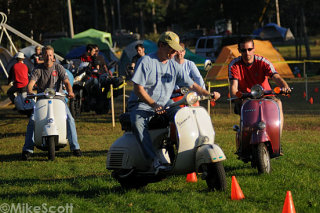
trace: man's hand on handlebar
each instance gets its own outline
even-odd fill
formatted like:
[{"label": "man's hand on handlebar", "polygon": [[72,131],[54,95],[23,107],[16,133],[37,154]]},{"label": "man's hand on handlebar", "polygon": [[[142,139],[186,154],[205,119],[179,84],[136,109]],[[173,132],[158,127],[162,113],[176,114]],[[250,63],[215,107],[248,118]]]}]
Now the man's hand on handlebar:
[{"label": "man's hand on handlebar", "polygon": [[156,103],[152,104],[152,106],[153,110],[154,109],[157,114],[164,114],[166,111],[163,106],[160,105]]},{"label": "man's hand on handlebar", "polygon": [[75,97],[73,96],[75,96],[73,92],[72,91],[68,93],[68,98],[72,98],[71,99]]},{"label": "man's hand on handlebar", "polygon": [[281,88],[282,94],[287,95],[291,93],[291,88],[289,87],[283,87]]},{"label": "man's hand on handlebar", "polygon": [[219,92],[213,92],[210,94],[213,101],[217,101],[220,97],[221,96]]}]

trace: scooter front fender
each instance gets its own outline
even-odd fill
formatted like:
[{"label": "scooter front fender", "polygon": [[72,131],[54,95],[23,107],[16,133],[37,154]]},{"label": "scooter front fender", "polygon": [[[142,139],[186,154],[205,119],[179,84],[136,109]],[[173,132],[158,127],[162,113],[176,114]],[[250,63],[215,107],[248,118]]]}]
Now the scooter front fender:
[{"label": "scooter front fender", "polygon": [[250,144],[256,144],[265,142],[270,141],[271,141],[269,136],[268,135],[266,131],[263,131],[259,130],[254,132],[251,134]]},{"label": "scooter front fender", "polygon": [[57,125],[50,124],[48,124],[44,126],[43,129],[42,136],[57,136],[59,135],[58,130],[56,126]]},{"label": "scooter front fender", "polygon": [[226,158],[225,154],[224,153],[220,147],[216,144],[205,144],[199,147],[198,148],[196,152],[196,170],[198,171],[201,165],[204,164],[213,163],[225,160]]}]

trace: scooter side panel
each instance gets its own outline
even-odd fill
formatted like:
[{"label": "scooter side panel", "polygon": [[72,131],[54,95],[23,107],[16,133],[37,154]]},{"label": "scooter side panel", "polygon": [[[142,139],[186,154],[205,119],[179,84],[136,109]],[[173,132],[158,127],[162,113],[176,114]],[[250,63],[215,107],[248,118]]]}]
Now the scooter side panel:
[{"label": "scooter side panel", "polygon": [[[271,144],[274,152],[278,152],[280,143],[280,113],[279,108],[275,101],[268,99],[262,100],[249,100],[244,103],[242,107],[241,122],[241,127],[242,133],[241,137],[242,145],[242,152],[250,152],[250,143],[254,143],[267,142],[264,140],[270,139]],[[257,137],[252,137],[252,134],[257,134],[257,131],[253,130],[260,121],[266,122],[266,127],[263,133],[260,131]]]},{"label": "scooter side panel", "polygon": [[[147,159],[142,150],[141,145],[137,140],[135,135],[131,132],[125,132],[124,135],[117,139],[111,146],[108,152],[107,157],[107,169],[130,169],[134,168],[138,170],[145,171],[149,169],[152,164],[151,160]],[[156,151],[159,158],[161,159],[162,157],[158,151],[159,144],[162,137],[166,132],[167,134],[167,129],[159,129],[157,130],[151,130],[150,133]]]}]

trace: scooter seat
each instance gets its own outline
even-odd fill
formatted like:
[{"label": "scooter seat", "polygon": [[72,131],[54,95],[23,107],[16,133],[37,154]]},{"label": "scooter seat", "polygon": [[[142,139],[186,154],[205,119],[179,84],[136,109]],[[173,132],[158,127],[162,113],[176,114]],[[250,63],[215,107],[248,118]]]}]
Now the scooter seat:
[{"label": "scooter seat", "polygon": [[[169,121],[168,120],[165,116],[160,115],[156,115],[150,120],[149,125],[149,130],[165,128],[169,125]],[[119,118],[121,124],[122,130],[127,131],[132,131],[131,123],[130,118],[130,113],[128,112],[121,114]]]}]

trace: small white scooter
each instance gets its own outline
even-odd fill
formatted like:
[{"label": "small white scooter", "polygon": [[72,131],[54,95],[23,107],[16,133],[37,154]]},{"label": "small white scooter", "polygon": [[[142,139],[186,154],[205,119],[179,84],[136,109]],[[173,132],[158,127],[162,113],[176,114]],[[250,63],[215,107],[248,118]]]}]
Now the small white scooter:
[{"label": "small white scooter", "polygon": [[113,170],[112,174],[115,179],[126,189],[143,187],[149,183],[160,181],[165,177],[169,175],[188,174],[193,172],[202,173],[202,179],[206,180],[209,190],[217,190],[224,191],[226,188],[226,179],[224,167],[222,163],[226,158],[221,148],[216,144],[214,144],[215,132],[209,115],[204,107],[193,107],[192,105],[200,100],[210,99],[210,96],[204,96],[200,97],[196,92],[189,92],[179,101],[174,103],[168,107],[183,105],[187,106],[179,109],[175,116],[175,122],[170,127],[169,122],[163,122],[163,117],[158,115],[151,119],[149,126],[149,132],[153,142],[153,146],[158,158],[162,161],[163,164],[167,164],[169,169],[165,171],[155,172],[152,166],[151,160],[146,159],[141,147],[134,134],[131,129],[130,117],[129,113],[123,114],[120,120],[124,134],[113,143],[107,153],[107,170]]},{"label": "small white scooter", "polygon": [[67,137],[67,117],[65,105],[64,101],[60,99],[54,98],[58,96],[65,97],[65,94],[60,93],[51,88],[47,88],[43,93],[28,95],[28,98],[38,97],[34,109],[34,122],[35,126],[34,131],[34,136],[35,146],[39,149],[44,151],[48,151],[48,160],[55,160],[55,152],[62,148],[66,146],[68,142]]}]

